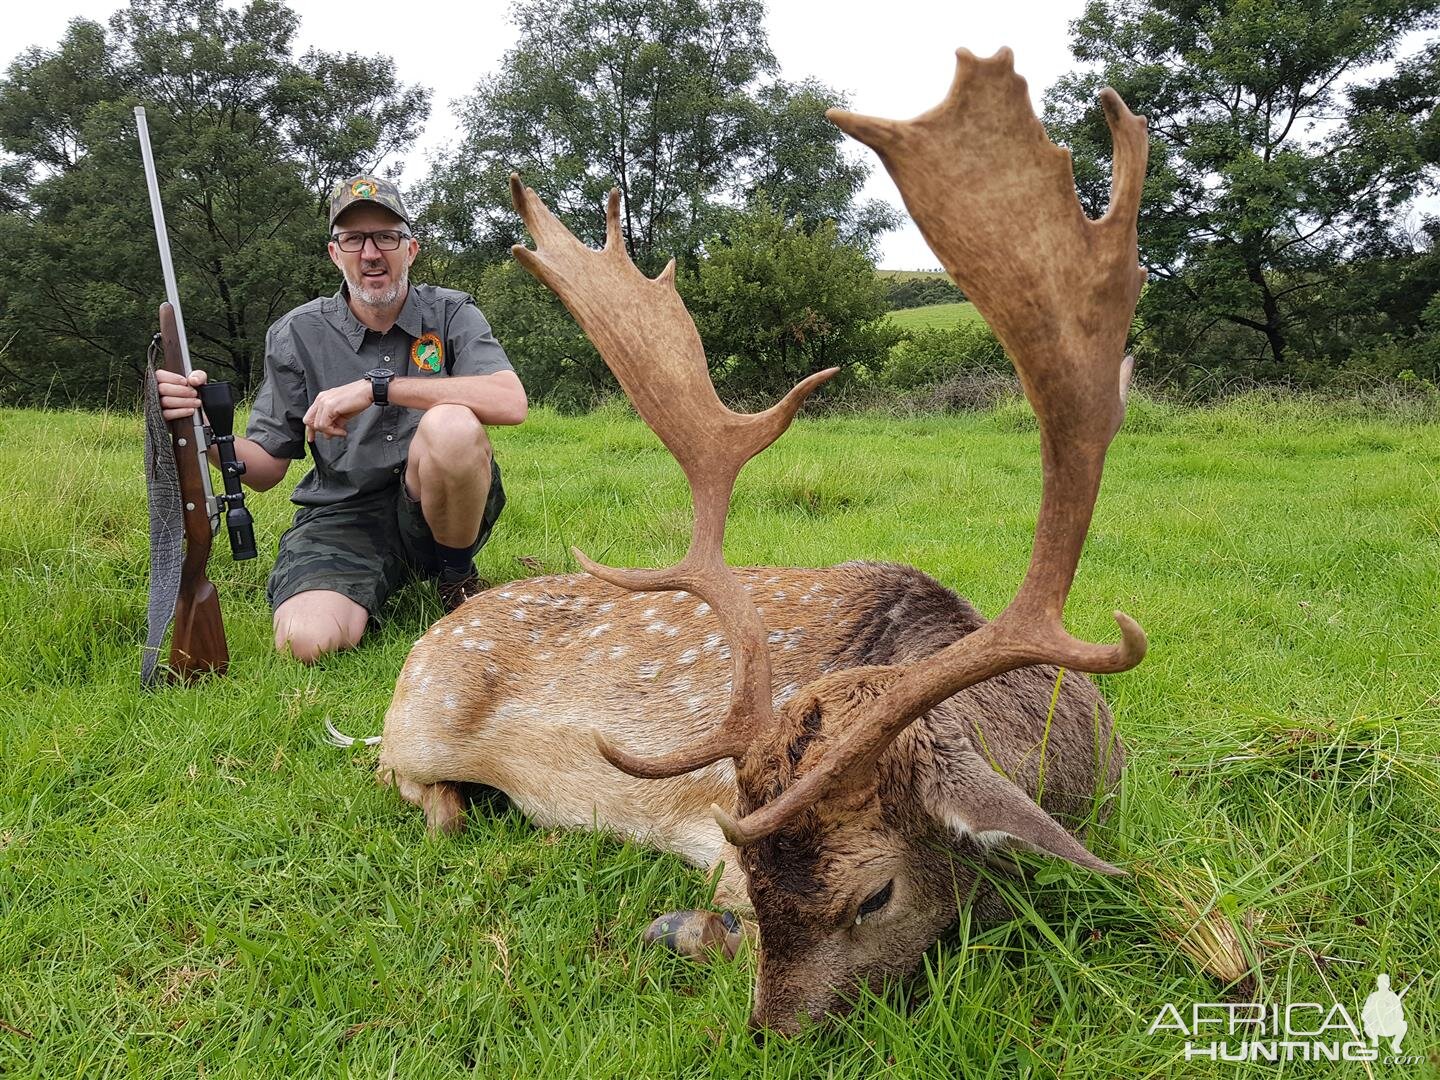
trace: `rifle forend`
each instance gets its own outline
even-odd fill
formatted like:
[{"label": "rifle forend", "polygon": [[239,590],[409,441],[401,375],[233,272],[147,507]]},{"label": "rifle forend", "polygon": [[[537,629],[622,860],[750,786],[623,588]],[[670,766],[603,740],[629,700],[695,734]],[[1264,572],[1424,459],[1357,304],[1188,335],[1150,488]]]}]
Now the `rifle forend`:
[{"label": "rifle forend", "polygon": [[[179,591],[175,608],[169,666],[178,677],[187,682],[203,674],[223,674],[228,666],[228,651],[218,596],[206,573],[213,537],[204,484],[208,463],[204,460],[205,448],[194,445],[196,426],[189,417],[168,421],[183,504],[185,548]],[[185,369],[174,309],[168,301],[159,308],[164,369],[185,376]]]}]

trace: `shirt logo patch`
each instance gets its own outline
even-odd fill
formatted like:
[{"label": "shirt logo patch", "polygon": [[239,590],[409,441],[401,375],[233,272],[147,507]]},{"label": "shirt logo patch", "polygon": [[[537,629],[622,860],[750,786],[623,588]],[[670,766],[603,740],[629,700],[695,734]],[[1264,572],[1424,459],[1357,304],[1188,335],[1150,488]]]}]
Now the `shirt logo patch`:
[{"label": "shirt logo patch", "polygon": [[418,368],[432,372],[440,372],[443,362],[443,345],[438,335],[432,332],[424,334],[413,343],[411,350],[411,359]]},{"label": "shirt logo patch", "polygon": [[362,199],[373,199],[377,193],[378,187],[375,181],[364,178],[356,180],[351,186],[351,196]]}]

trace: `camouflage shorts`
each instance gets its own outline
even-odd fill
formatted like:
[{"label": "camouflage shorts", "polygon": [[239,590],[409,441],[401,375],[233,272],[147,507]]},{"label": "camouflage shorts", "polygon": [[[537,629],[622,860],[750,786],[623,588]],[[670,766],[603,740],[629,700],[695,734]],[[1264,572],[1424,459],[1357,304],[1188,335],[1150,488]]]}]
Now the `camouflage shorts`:
[{"label": "camouflage shorts", "polygon": [[[302,591],[321,590],[340,592],[376,616],[389,596],[412,576],[436,577],[440,568],[433,538],[418,501],[411,499],[402,484],[332,505],[299,508],[291,527],[281,537],[277,559],[268,581],[267,594],[272,610]],[[485,544],[506,501],[498,465],[492,461],[491,483],[479,533],[471,548],[472,554]]]}]

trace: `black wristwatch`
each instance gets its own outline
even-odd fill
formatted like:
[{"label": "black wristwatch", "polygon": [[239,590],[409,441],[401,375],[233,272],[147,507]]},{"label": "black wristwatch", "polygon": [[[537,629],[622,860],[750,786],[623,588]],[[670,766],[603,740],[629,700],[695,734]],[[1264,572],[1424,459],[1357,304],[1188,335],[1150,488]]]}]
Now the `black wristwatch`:
[{"label": "black wristwatch", "polygon": [[394,371],[386,368],[377,368],[367,372],[366,377],[371,383],[374,404],[382,407],[390,405],[388,394],[390,382],[394,379],[395,375]]}]

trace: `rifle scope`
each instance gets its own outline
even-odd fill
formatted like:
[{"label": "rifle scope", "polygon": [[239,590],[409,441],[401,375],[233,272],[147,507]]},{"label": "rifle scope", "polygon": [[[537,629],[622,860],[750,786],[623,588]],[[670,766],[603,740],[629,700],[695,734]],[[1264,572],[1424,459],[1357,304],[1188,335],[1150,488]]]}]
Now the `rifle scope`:
[{"label": "rifle scope", "polygon": [[233,425],[234,419],[234,401],[230,385],[226,382],[205,383],[198,388],[203,408],[211,430],[211,438],[218,451],[225,492],[215,498],[224,512],[233,558],[238,562],[256,557],[252,515],[246,507],[240,477],[246,470],[245,463],[237,458],[234,447]]}]

